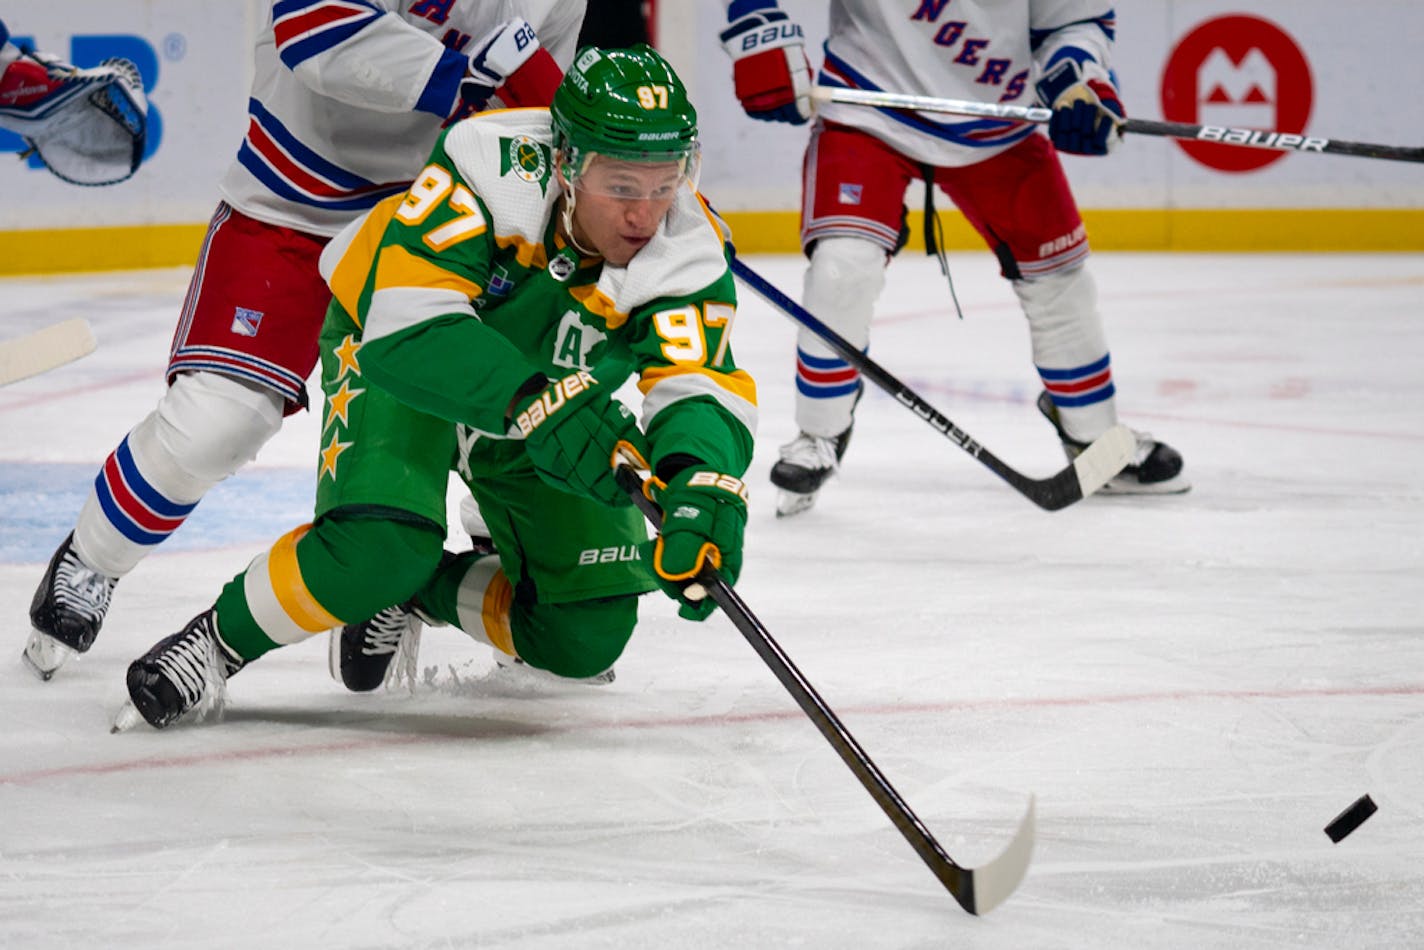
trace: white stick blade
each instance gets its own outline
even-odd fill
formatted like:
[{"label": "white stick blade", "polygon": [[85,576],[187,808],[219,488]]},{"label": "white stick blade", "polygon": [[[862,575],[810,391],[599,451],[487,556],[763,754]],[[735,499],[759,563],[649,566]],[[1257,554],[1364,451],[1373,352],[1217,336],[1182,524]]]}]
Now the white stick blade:
[{"label": "white stick blade", "polygon": [[73,318],[21,337],[0,342],[0,386],[35,376],[85,356],[96,348],[97,344],[89,323],[84,318]]},{"label": "white stick blade", "polygon": [[1026,813],[1008,847],[990,863],[972,870],[974,899],[973,914],[980,915],[987,913],[1010,896],[1017,888],[1025,876],[1031,859],[1035,841],[1035,799],[1031,794]]},{"label": "white stick blade", "polygon": [[1136,449],[1136,437],[1132,430],[1123,424],[1118,424],[1099,437],[1075,458],[1073,465],[1078,477],[1082,495],[1087,497],[1101,488],[1131,462]]}]

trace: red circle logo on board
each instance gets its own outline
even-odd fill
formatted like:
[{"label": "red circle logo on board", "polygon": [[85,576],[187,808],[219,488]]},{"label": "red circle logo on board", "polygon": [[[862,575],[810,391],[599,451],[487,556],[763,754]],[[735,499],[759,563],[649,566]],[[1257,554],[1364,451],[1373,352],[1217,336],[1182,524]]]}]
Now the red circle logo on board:
[{"label": "red circle logo on board", "polygon": [[[1162,114],[1166,120],[1186,124],[1269,130],[1287,133],[1304,133],[1313,100],[1313,87],[1309,65],[1297,42],[1281,28],[1268,20],[1248,15],[1228,15],[1204,21],[1182,37],[1168,57],[1161,81]],[[1285,152],[1178,139],[1176,143],[1196,161],[1224,172],[1244,172],[1258,169],[1284,158]]]}]

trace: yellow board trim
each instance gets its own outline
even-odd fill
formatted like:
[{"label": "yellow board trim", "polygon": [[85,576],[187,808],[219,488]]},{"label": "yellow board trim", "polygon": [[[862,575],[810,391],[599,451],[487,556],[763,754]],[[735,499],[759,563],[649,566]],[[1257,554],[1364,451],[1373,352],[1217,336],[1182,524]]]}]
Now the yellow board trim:
[{"label": "yellow board trim", "polygon": [[[1424,208],[1399,209],[1088,209],[1083,212],[1094,248],[1102,250],[1221,252],[1341,251],[1346,252],[1424,252]],[[95,228],[0,231],[0,275],[41,274],[184,266],[193,266],[207,229],[207,223]],[[719,214],[732,228],[735,245],[741,253],[799,253],[799,214],[795,211],[732,211]],[[956,211],[941,210],[948,250],[982,250],[982,241]],[[910,213],[911,249],[923,249],[920,212]]]},{"label": "yellow board trim", "polygon": [[[1424,209],[1401,209],[1084,209],[1083,215],[1093,249],[1105,251],[1266,252],[1338,251],[1343,252],[1424,252]],[[795,253],[800,252],[798,211],[745,212],[723,211],[718,214],[732,227],[732,240],[739,253]],[[951,251],[984,250],[983,240],[953,208],[939,211],[946,248]],[[910,249],[923,251],[922,212],[909,213]]]},{"label": "yellow board trim", "polygon": [[101,271],[194,265],[208,228],[207,223],[77,229],[0,231],[0,275]]}]

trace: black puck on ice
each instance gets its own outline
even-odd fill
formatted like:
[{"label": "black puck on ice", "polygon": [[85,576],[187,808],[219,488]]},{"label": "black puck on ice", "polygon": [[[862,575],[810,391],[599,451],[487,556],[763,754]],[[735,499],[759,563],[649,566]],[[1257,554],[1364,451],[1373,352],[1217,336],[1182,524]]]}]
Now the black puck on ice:
[{"label": "black puck on ice", "polygon": [[1333,819],[1323,830],[1334,843],[1338,843],[1355,830],[1366,820],[1378,810],[1370,796],[1366,793]]}]

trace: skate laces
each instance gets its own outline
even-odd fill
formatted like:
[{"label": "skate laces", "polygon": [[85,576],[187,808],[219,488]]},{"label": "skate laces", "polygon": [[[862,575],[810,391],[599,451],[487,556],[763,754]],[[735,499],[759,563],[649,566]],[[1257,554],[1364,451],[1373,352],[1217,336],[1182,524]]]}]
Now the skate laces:
[{"label": "skate laces", "polygon": [[198,720],[211,713],[220,713],[225,703],[227,678],[245,664],[229,657],[219,644],[216,625],[210,616],[204,618],[191,630],[157,655],[152,662],[164,676],[183,696],[185,709],[196,712]]},{"label": "skate laces", "polygon": [[811,470],[835,469],[837,463],[835,439],[815,436],[802,431],[795,439],[781,447],[781,462]]},{"label": "skate laces", "polygon": [[383,609],[368,622],[362,632],[361,654],[368,656],[392,655],[384,683],[389,687],[405,682],[412,690],[416,683],[421,625],[419,618],[402,605]]},{"label": "skate laces", "polygon": [[390,607],[379,612],[369,621],[362,633],[361,652],[369,657],[396,653],[405,634],[411,629],[410,618],[404,609],[397,607]]},{"label": "skate laces", "polygon": [[54,590],[54,600],[62,608],[95,623],[102,622],[109,605],[116,580],[93,570],[84,565],[71,546],[62,557],[55,573]]}]

